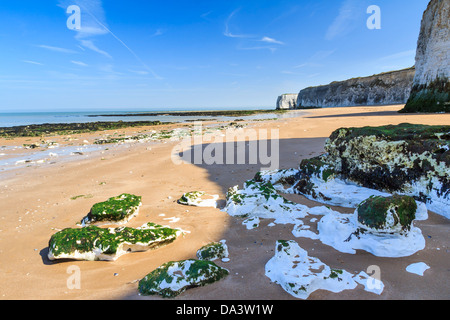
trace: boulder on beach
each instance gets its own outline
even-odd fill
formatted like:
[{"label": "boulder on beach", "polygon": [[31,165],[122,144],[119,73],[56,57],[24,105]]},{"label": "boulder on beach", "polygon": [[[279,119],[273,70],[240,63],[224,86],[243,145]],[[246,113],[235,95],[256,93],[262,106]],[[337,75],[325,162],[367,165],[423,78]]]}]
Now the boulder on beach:
[{"label": "boulder on beach", "polygon": [[229,254],[227,245],[225,240],[223,240],[219,242],[213,242],[206,245],[199,249],[196,254],[198,259],[203,260],[213,261],[219,259],[224,259],[228,258]]},{"label": "boulder on beach", "polygon": [[202,191],[193,191],[191,192],[185,193],[178,201],[179,204],[188,205],[188,206],[207,207],[211,207],[216,208],[217,206],[217,201],[220,197],[217,195],[210,195]]},{"label": "boulder on beach", "polygon": [[307,251],[303,249],[294,241],[280,240],[276,242],[274,257],[268,261],[265,267],[265,275],[273,282],[278,284],[287,292],[296,298],[307,299],[315,290],[326,290],[337,293],[346,290],[353,289],[357,286],[357,282],[353,279],[353,275],[344,270],[331,268],[318,259],[309,256]]},{"label": "boulder on beach", "polygon": [[172,298],[177,296],[190,288],[198,287],[213,283],[225,277],[229,274],[228,270],[218,266],[213,262],[205,260],[197,260],[190,259],[186,260],[165,263],[140,280],[138,288],[141,295],[159,295],[165,298]]},{"label": "boulder on beach", "polygon": [[88,215],[82,219],[81,224],[82,226],[101,223],[104,224],[115,223],[122,224],[127,222],[139,213],[139,208],[142,204],[140,196],[123,193],[125,194],[110,198],[106,201],[95,204],[91,209]]},{"label": "boulder on beach", "polygon": [[127,227],[111,228],[101,228],[94,226],[90,226],[82,228],[67,228],[53,235],[49,242],[49,251],[48,256],[49,260],[66,259],[96,261],[100,260],[109,261],[114,261],[124,254],[130,252],[145,251],[166,245],[174,241],[182,232],[177,229],[173,229],[152,223],[148,223],[137,229]]},{"label": "boulder on beach", "polygon": [[450,206],[450,125],[444,125],[428,126],[424,125],[403,123],[398,125],[390,125],[378,127],[348,128],[341,128],[332,133],[325,146],[326,155],[321,159],[325,162],[332,164],[337,175],[342,178],[364,187],[392,193],[404,194],[426,203],[429,209],[439,214],[449,217],[448,207]]},{"label": "boulder on beach", "polygon": [[412,223],[416,217],[415,215],[418,207],[416,202],[412,197],[406,196],[394,195],[393,197],[387,197],[373,196],[361,203],[356,210],[358,222],[362,228],[375,232],[391,233],[409,231]]},{"label": "boulder on beach", "polygon": [[291,173],[289,180],[292,184],[288,188],[291,192],[302,194],[311,199],[329,204],[354,208],[370,196],[381,196],[385,197],[394,194],[408,195],[426,204],[428,209],[449,218],[450,194],[450,126],[446,125],[437,125],[433,126],[403,123],[398,125],[391,125],[376,127],[348,128],[342,128],[333,132],[325,145],[325,154],[314,158],[303,160],[293,178]]}]

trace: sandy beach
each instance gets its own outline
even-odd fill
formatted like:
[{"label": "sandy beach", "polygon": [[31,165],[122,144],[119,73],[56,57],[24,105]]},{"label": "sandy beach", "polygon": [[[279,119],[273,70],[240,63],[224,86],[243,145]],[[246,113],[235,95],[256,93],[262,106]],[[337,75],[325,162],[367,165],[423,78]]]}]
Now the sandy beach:
[{"label": "sandy beach", "polygon": [[[268,227],[270,220],[262,220],[260,227],[249,231],[242,224],[242,219],[234,218],[218,209],[184,206],[175,202],[186,192],[199,190],[218,195],[224,200],[228,188],[242,184],[260,170],[261,164],[198,165],[189,163],[175,164],[171,159],[174,147],[180,141],[129,143],[125,145],[104,145],[101,149],[65,160],[54,156],[53,160],[1,172],[0,197],[2,208],[0,215],[0,300],[16,299],[71,300],[85,299],[116,300],[138,299],[161,300],[158,296],[143,297],[138,294],[137,282],[150,272],[165,262],[193,258],[200,247],[214,241],[226,240],[230,254],[230,262],[217,261],[218,265],[228,269],[231,273],[224,279],[205,287],[190,289],[174,300],[297,300],[264,275],[265,263],[274,255],[276,240],[294,240],[312,256],[316,257],[331,267],[357,273],[373,265],[379,266],[385,288],[381,295],[364,291],[362,286],[338,293],[321,290],[314,292],[308,299],[315,300],[354,300],[421,299],[429,300],[450,298],[450,285],[448,252],[450,223],[447,219],[430,211],[428,220],[415,222],[426,238],[426,248],[409,257],[399,258],[380,258],[361,250],[354,255],[341,253],[317,240],[293,237],[291,224]],[[48,241],[54,233],[65,228],[73,228],[89,211],[92,205],[123,193],[130,193],[142,196],[142,206],[138,215],[126,225],[137,228],[148,221],[189,231],[172,243],[155,250],[124,255],[114,262],[92,261],[67,261],[53,262],[48,259]],[[450,124],[450,114],[397,114],[403,105],[378,107],[359,107],[304,110],[296,117],[266,121],[242,122],[246,129],[279,129],[280,148],[279,169],[296,168],[302,159],[310,158],[321,154],[326,140],[334,130],[343,127],[356,127],[406,123],[434,125]],[[64,136],[44,138],[62,144],[91,145],[104,132],[73,135],[71,141]],[[81,288],[70,290],[67,285],[69,266],[78,266],[81,272]],[[415,262],[424,262],[431,267],[423,276],[407,272],[405,268]],[[1,138],[0,146],[20,146],[40,140],[36,138],[18,138],[9,140]],[[311,206],[321,205],[298,195],[285,195],[289,200]],[[135,134],[150,128],[132,128],[117,131],[126,135]],[[11,157],[18,150],[3,148],[1,159]],[[355,209],[332,207],[343,213],[352,213]],[[181,127],[186,124],[174,124],[163,128]],[[316,223],[311,222],[311,230],[315,231]]]}]

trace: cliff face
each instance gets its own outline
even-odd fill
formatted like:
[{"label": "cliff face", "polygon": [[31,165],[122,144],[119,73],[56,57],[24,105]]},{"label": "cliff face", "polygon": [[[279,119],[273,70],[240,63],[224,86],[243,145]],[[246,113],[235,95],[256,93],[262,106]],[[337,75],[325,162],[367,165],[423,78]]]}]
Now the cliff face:
[{"label": "cliff face", "polygon": [[450,112],[450,29],[449,25],[450,17],[450,1],[446,0],[431,0],[423,16],[416,54],[416,72],[413,84],[411,95],[403,112]]},{"label": "cliff face", "polygon": [[307,88],[299,92],[297,102],[297,108],[316,107],[341,107],[352,106],[375,105],[405,104],[409,97],[414,77],[415,71],[414,67],[407,69],[383,73],[367,77],[356,78],[344,81],[334,82],[328,85]]},{"label": "cliff face", "polygon": [[280,96],[279,96],[277,101],[277,105],[276,109],[278,110],[291,109],[295,109],[297,101],[298,95],[299,94],[284,94]]}]

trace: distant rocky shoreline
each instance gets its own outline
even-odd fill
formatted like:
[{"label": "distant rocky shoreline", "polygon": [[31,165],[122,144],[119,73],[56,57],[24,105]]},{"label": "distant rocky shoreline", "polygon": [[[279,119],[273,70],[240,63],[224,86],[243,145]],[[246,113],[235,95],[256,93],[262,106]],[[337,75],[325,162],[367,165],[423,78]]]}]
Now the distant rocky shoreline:
[{"label": "distant rocky shoreline", "polygon": [[56,134],[54,135],[69,134],[76,134],[88,132],[107,130],[114,130],[132,127],[147,126],[156,126],[170,123],[158,121],[144,121],[130,122],[119,121],[115,122],[102,122],[80,123],[66,123],[44,124],[27,125],[10,127],[0,127],[0,137],[12,138],[15,137],[35,137]]},{"label": "distant rocky shoreline", "polygon": [[[0,127],[0,137],[12,138],[19,137],[34,137],[52,135],[62,135],[109,130],[113,130],[136,127],[147,126],[157,126],[173,124],[175,122],[149,121],[123,121],[105,121],[81,123],[53,123],[26,125],[10,127]],[[284,114],[287,110],[272,110],[229,110],[207,111],[188,111],[166,112],[133,113],[123,114],[93,115],[88,115],[88,117],[123,117],[121,118],[132,117],[159,116],[165,115],[169,116],[197,116],[212,117],[207,119],[186,120],[186,122],[205,121],[219,121],[215,117],[223,116],[230,117],[240,117],[251,116],[261,114]],[[240,121],[244,119],[234,119],[234,121]]]},{"label": "distant rocky shoreline", "polygon": [[119,114],[109,114],[89,115],[89,117],[129,117],[158,116],[248,116],[260,114],[275,113],[282,113],[285,111],[281,110],[264,109],[262,110],[226,110],[204,111],[183,111],[161,112],[133,113]]}]

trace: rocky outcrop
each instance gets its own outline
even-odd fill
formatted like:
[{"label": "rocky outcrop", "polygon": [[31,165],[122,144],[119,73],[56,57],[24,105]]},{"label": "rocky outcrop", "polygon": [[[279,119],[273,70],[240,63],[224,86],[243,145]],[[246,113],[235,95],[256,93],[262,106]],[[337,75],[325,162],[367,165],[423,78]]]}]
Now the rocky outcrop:
[{"label": "rocky outcrop", "polygon": [[297,102],[297,108],[324,107],[342,107],[355,106],[405,104],[409,97],[415,72],[415,67],[406,69],[383,73],[367,77],[355,78],[343,81],[333,82],[328,85],[307,88],[299,92]]},{"label": "rocky outcrop", "polygon": [[[402,124],[396,126],[391,125],[379,127],[345,128],[334,131],[325,145],[325,155],[302,162],[294,189],[298,192],[310,196],[315,199],[321,201],[332,197],[324,193],[332,190],[337,178],[368,188],[384,192],[408,195],[426,204],[429,210],[450,218],[448,210],[450,203],[450,126],[434,126]],[[320,184],[326,185],[320,188]]]},{"label": "rocky outcrop", "polygon": [[196,254],[198,259],[200,260],[204,260],[213,261],[219,259],[223,259],[221,260],[225,262],[229,260],[228,257],[229,256],[228,247],[226,244],[226,240],[222,240],[219,242],[213,242],[206,245],[199,249]]},{"label": "rocky outcrop", "polygon": [[127,227],[111,228],[100,228],[95,226],[91,226],[82,228],[68,228],[58,232],[52,236],[49,242],[49,251],[48,256],[49,260],[66,259],[94,261],[115,261],[121,256],[129,252],[145,251],[158,248],[172,242],[181,234],[180,230],[162,226],[152,223],[148,223],[137,229]]},{"label": "rocky outcrop", "polygon": [[296,107],[297,100],[298,96],[298,94],[284,94],[280,96],[279,96],[277,101],[277,105],[276,109],[279,110],[295,109]]},{"label": "rocky outcrop", "polygon": [[403,111],[404,112],[450,112],[450,30],[449,26],[450,14],[450,1],[446,0],[431,0],[423,16],[416,54],[416,72],[413,84],[411,95]]},{"label": "rocky outcrop", "polygon": [[205,260],[199,260],[189,259],[180,261],[166,263],[156,269],[140,280],[138,288],[141,295],[159,295],[165,298],[174,298],[188,289],[207,285],[220,280],[229,274],[228,270],[218,266],[213,262]]},{"label": "rocky outcrop", "polygon": [[113,223],[118,224],[125,224],[139,213],[139,208],[142,204],[141,200],[143,197],[129,194],[123,194],[119,196],[110,198],[107,201],[95,204],[91,209],[88,215],[82,219],[81,224],[83,226],[94,224],[109,224]]},{"label": "rocky outcrop", "polygon": [[183,195],[177,202],[180,204],[192,206],[203,207],[211,207],[216,208],[217,206],[217,201],[219,197],[218,195],[209,195],[202,191],[194,191],[183,194]]}]

